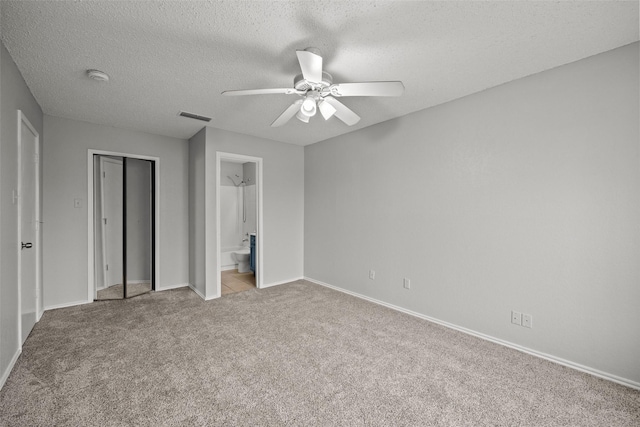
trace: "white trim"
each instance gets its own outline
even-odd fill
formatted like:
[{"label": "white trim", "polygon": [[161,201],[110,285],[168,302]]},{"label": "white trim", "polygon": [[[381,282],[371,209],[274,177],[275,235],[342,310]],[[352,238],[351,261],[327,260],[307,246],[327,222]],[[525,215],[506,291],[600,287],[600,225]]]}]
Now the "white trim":
[{"label": "white trim", "polygon": [[200,292],[195,286],[189,283],[188,286],[192,291],[193,291],[200,297],[204,300],[206,301],[205,295]]},{"label": "white trim", "polygon": [[[17,165],[18,169],[17,178],[18,199],[17,208],[17,242],[21,245],[23,192],[22,185],[22,149],[23,145],[22,124],[24,123],[35,138],[35,142],[34,153],[35,157],[34,178],[35,194],[33,195],[35,199],[34,210],[34,222],[36,226],[34,231],[35,243],[35,265],[36,269],[35,276],[35,303],[36,315],[35,324],[39,321],[42,313],[41,276],[41,231],[40,192],[40,155],[39,151],[40,139],[39,133],[34,127],[22,111],[17,109]],[[17,256],[18,308],[18,322],[17,322],[20,352],[23,344],[22,343],[27,339],[22,337],[22,252],[21,247],[17,247]]]},{"label": "white trim", "polygon": [[220,271],[226,271],[238,269],[237,268],[238,265],[237,264],[233,266],[220,267]]},{"label": "white trim", "polygon": [[221,259],[220,255],[221,251],[220,214],[220,186],[221,160],[230,160],[256,163],[256,174],[257,186],[256,190],[257,204],[257,226],[256,235],[257,245],[256,268],[256,288],[260,289],[264,287],[263,280],[263,273],[264,269],[263,258],[263,243],[264,238],[263,227],[263,158],[232,153],[216,151],[216,211],[215,215],[216,225],[216,277],[215,281],[217,294],[205,299],[209,300],[221,297]]},{"label": "white trim", "polygon": [[88,267],[88,292],[86,302],[94,302],[95,280],[94,229],[94,187],[93,183],[94,175],[94,168],[93,155],[106,155],[124,157],[153,161],[155,166],[155,273],[155,283],[160,283],[160,253],[161,249],[160,234],[160,158],[152,156],[92,149],[88,149],[87,186],[88,195],[87,200],[88,234],[87,245]]},{"label": "white trim", "polygon": [[[91,301],[80,300],[80,301],[59,304],[45,307],[44,311],[54,310],[56,309],[65,308],[92,303],[93,303],[93,300]],[[170,285],[156,290],[155,292],[157,292],[174,289],[186,287],[191,287],[191,285],[187,283],[182,283],[184,284]],[[199,292],[196,293],[200,295]]]},{"label": "white trim", "polygon": [[640,383],[608,373],[583,365],[561,358],[541,352],[525,347],[469,329],[416,312],[379,300],[326,283],[307,277],[303,278],[310,282],[342,292],[392,309],[400,312],[432,322],[448,328],[452,329],[501,345],[571,368],[607,380],[635,389],[640,390]]},{"label": "white trim", "polygon": [[[268,283],[270,284],[263,284],[262,288],[266,288],[276,286],[293,282],[307,279],[304,277],[297,277],[299,278],[295,278],[283,281]],[[309,279],[308,279],[306,280],[313,281]]]},{"label": "white trim", "polygon": [[79,301],[71,302],[58,304],[45,307],[45,311],[53,310],[62,308],[66,308],[86,304],[94,302],[92,301],[81,300]]},{"label": "white trim", "polygon": [[181,283],[183,284],[168,285],[163,287],[159,287],[157,286],[155,291],[158,292],[169,290],[182,288],[186,287],[190,287],[190,284],[188,283]]},{"label": "white trim", "polygon": [[19,347],[9,363],[7,367],[0,378],[0,390],[1,390],[13,369],[18,359],[21,354],[21,348]]}]

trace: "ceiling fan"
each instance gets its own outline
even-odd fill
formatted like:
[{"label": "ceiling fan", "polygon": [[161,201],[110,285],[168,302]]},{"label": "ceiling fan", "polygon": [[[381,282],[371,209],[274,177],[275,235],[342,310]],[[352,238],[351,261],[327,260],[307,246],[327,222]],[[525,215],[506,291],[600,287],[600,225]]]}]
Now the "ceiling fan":
[{"label": "ceiling fan", "polygon": [[302,74],[295,76],[293,88],[255,89],[225,91],[221,93],[226,96],[235,96],[269,94],[283,94],[290,95],[294,94],[300,97],[281,114],[270,126],[275,127],[281,126],[288,122],[294,115],[300,120],[305,123],[319,111],[325,120],[335,116],[349,126],[356,124],[361,118],[336,98],[351,96],[399,96],[405,91],[402,82],[398,81],[367,82],[334,84],[330,74],[322,70],[323,60],[318,49],[313,48],[296,51]]}]

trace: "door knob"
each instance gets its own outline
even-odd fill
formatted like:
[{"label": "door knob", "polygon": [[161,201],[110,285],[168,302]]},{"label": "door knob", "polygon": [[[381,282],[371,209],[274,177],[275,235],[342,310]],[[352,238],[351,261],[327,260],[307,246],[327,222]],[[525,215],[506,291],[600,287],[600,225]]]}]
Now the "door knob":
[{"label": "door knob", "polygon": [[29,249],[33,247],[32,243],[26,243],[22,242],[21,245],[21,249]]}]

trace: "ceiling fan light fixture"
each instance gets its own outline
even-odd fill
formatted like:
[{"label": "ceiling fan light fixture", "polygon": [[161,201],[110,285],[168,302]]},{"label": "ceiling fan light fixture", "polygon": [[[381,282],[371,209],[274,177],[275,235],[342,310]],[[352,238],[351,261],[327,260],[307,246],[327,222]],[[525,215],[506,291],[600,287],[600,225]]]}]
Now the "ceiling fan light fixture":
[{"label": "ceiling fan light fixture", "polygon": [[310,116],[305,115],[302,110],[301,108],[297,113],[296,116],[299,120],[305,123],[309,123]]},{"label": "ceiling fan light fixture", "polygon": [[315,115],[317,110],[316,105],[316,101],[314,98],[310,97],[306,97],[301,106],[300,112],[304,115],[308,117],[311,117]]},{"label": "ceiling fan light fixture", "polygon": [[327,120],[333,116],[337,110],[330,104],[324,100],[322,100],[318,103],[318,107],[324,119]]}]

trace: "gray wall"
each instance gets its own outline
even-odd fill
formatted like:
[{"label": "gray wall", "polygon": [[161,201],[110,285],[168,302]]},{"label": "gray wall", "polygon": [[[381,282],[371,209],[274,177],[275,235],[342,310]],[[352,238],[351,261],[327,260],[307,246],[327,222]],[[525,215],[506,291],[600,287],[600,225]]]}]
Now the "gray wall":
[{"label": "gray wall", "polygon": [[205,127],[189,140],[189,169],[188,167],[189,181],[188,199],[189,205],[189,284],[204,298],[206,290],[205,287],[205,271],[206,267],[205,260],[205,238],[204,234],[205,226],[205,190],[206,186],[205,175],[205,137],[206,129]]},{"label": "gray wall", "polygon": [[[47,140],[43,148],[44,202],[43,209],[44,231],[44,307],[51,307],[87,301],[87,157],[88,149],[106,150],[130,154],[154,156],[160,159],[160,174],[156,178],[160,191],[159,234],[157,242],[160,260],[160,268],[156,289],[160,289],[188,284],[189,273],[188,250],[188,141],[45,115],[43,124],[47,130]],[[74,197],[84,200],[81,208],[73,208]]]},{"label": "gray wall", "polygon": [[[20,73],[4,45],[0,41],[0,208],[0,386],[2,385],[20,348],[20,332],[18,328],[19,305],[18,294],[18,249],[19,245],[17,233],[17,205],[12,202],[13,190],[18,188],[17,110],[21,110],[40,135],[40,150],[42,154],[43,128],[43,113],[24,81]],[[42,173],[40,184],[42,196]],[[34,248],[40,252],[42,248]]]},{"label": "gray wall", "polygon": [[300,278],[303,274],[303,228],[304,206],[304,151],[302,147],[239,134],[212,128],[206,128],[206,165],[205,176],[206,186],[205,209],[206,213],[204,231],[195,230],[195,234],[204,233],[206,240],[206,297],[215,295],[217,265],[216,242],[216,182],[218,175],[216,168],[216,152],[226,152],[263,158],[263,251],[263,284],[267,285],[280,283]]},{"label": "gray wall", "polygon": [[[519,80],[430,109],[305,147],[305,276],[521,346],[640,383],[640,333],[640,270],[639,65],[637,43]],[[532,330],[509,323],[511,309],[533,315]],[[403,289],[403,277],[411,278],[411,290]],[[375,280],[368,280],[369,268],[377,271]]]}]

